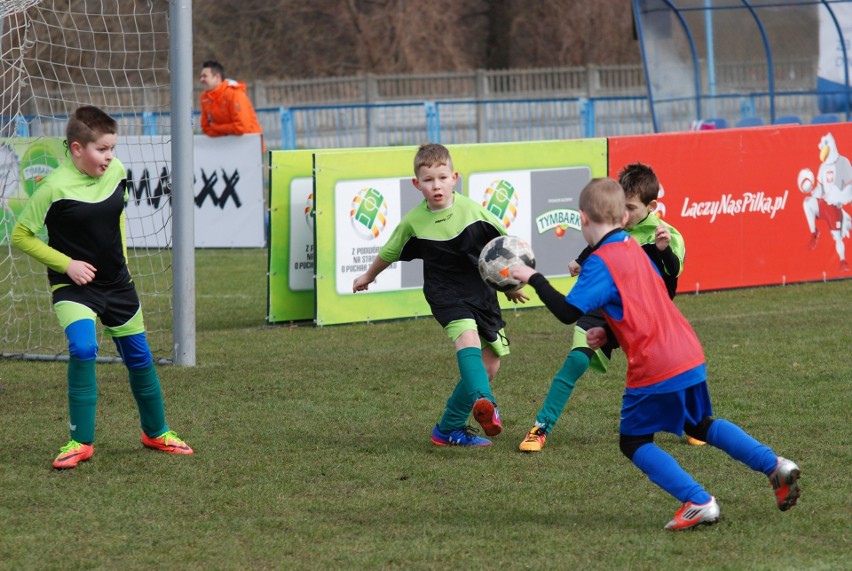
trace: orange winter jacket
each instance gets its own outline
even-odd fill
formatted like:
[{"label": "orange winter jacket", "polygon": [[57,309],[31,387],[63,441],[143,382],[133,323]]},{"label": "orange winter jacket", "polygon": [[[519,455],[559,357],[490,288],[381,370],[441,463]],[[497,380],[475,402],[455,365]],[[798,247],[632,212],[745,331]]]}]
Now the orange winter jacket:
[{"label": "orange winter jacket", "polygon": [[201,107],[201,127],[204,134],[213,137],[228,135],[238,135],[258,133],[262,135],[262,131],[253,107],[247,95],[245,83],[233,80],[225,79],[214,90],[202,92],[200,99]]}]

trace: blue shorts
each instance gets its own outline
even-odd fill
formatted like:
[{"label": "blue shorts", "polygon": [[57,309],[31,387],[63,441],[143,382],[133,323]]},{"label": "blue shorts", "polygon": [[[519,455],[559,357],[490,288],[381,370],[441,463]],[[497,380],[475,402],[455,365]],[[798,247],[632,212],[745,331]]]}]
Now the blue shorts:
[{"label": "blue shorts", "polygon": [[620,426],[620,433],[629,436],[640,436],[663,432],[668,432],[682,437],[684,424],[697,425],[705,417],[714,415],[706,381],[673,392],[653,394],[633,394],[626,392],[623,397]]}]

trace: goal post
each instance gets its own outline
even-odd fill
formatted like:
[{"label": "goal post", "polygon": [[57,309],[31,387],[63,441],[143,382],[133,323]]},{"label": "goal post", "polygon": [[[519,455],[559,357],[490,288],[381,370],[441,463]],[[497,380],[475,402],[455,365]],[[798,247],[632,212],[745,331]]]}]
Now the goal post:
[{"label": "goal post", "polygon": [[174,359],[176,364],[190,366],[196,365],[194,223],[193,139],[192,114],[193,105],[192,28],[192,0],[170,0],[171,29],[170,40],[170,53],[172,65],[171,99],[172,133],[172,207],[174,219],[173,229],[174,323]]},{"label": "goal post", "polygon": [[[192,117],[192,0],[5,0],[0,3],[0,356],[41,360],[67,360],[67,343],[51,307],[45,268],[10,245],[10,232],[39,180],[65,160],[64,133],[68,115],[81,105],[96,105],[118,120],[118,154],[128,171],[127,235],[128,263],[141,300],[149,342],[156,361],[195,365],[195,309]],[[99,361],[120,360],[110,338],[99,337]]]}]

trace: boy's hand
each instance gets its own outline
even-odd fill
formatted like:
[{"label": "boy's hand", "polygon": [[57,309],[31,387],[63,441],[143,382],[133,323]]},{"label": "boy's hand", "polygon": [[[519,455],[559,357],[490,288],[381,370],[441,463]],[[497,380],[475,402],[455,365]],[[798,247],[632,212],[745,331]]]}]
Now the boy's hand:
[{"label": "boy's hand", "polygon": [[524,264],[520,264],[510,268],[510,273],[513,278],[518,280],[522,282],[523,284],[527,284],[529,279],[532,275],[536,273],[535,269],[528,266]]},{"label": "boy's hand", "polygon": [[368,278],[367,274],[362,274],[353,281],[353,293],[361,291],[367,290],[369,285],[373,280]]},{"label": "boy's hand", "polygon": [[655,243],[658,250],[663,251],[669,246],[671,239],[671,234],[669,228],[662,224],[656,228],[655,239]]},{"label": "boy's hand", "polygon": [[593,327],[586,332],[587,340],[586,340],[589,348],[596,350],[605,345],[607,341],[607,337],[606,330],[602,327]]},{"label": "boy's hand", "polygon": [[576,260],[572,260],[568,265],[568,269],[571,276],[575,277],[579,274],[581,270],[581,266]]},{"label": "boy's hand", "polygon": [[506,297],[514,303],[526,303],[526,301],[529,301],[529,297],[524,293],[522,288],[514,291],[509,292],[505,292]]},{"label": "boy's hand", "polygon": [[94,278],[97,270],[94,266],[87,262],[76,260],[71,260],[66,270],[66,273],[76,285],[81,286],[91,282]]}]

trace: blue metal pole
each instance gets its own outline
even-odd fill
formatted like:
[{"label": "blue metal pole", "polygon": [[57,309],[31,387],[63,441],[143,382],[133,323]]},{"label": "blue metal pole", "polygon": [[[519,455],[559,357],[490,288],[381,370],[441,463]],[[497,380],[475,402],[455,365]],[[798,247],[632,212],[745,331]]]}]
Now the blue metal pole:
[{"label": "blue metal pole", "polygon": [[712,117],[716,117],[716,107],[715,102],[716,88],[715,65],[714,39],[712,5],[712,0],[705,0],[704,21],[705,27],[707,58],[708,80],[709,107],[708,112]]}]

